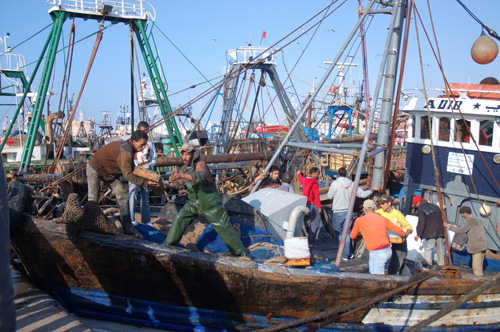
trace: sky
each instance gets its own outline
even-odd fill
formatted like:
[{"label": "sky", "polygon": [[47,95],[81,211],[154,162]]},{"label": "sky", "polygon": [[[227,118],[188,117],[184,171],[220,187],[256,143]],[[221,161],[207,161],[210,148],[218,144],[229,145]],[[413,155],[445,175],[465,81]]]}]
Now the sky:
[{"label": "sky", "polygon": [[[238,1],[220,0],[149,0],[156,12],[153,33],[167,81],[170,104],[175,106],[184,104],[208,88],[208,83],[181,93],[174,93],[223,74],[227,65],[226,50],[250,44],[265,47],[270,47],[332,2],[324,0],[301,1],[295,0]],[[285,84],[290,97],[295,104],[302,102],[328,69],[324,61],[333,60],[357,20],[358,0],[336,1],[332,8],[339,7],[318,26],[285,47],[275,55],[276,68],[282,81],[286,78],[285,66],[289,71],[303,53],[291,76],[291,80]],[[129,28],[124,24],[117,24],[106,29],[78,109],[86,119],[91,117],[100,122],[103,110],[117,117],[122,105],[130,104],[130,51]],[[500,78],[500,58],[487,65],[475,64],[470,56],[470,48],[482,29],[455,0],[429,0],[445,74],[449,82],[477,83],[488,75]],[[9,33],[6,44],[12,48],[52,22],[47,12],[50,7],[45,0],[1,0],[0,5],[0,38]],[[368,72],[371,94],[375,87],[390,17],[384,14],[377,14],[367,28]],[[93,35],[75,46],[70,82],[69,95],[76,99],[95,39]],[[499,32],[500,0],[461,0],[475,15],[494,30]],[[414,25],[412,20],[403,89],[422,88]],[[47,29],[12,51],[24,56],[28,65],[26,69],[29,77],[49,33]],[[420,27],[426,86],[436,88],[443,87],[442,77]],[[57,110],[64,68],[64,52],[59,52],[56,60],[53,78],[49,89],[53,94],[50,100],[51,110]],[[346,86],[359,86],[363,76],[361,53],[360,50],[340,59],[358,64],[347,73],[345,82]],[[99,21],[75,19],[77,40],[97,30]],[[430,37],[432,33],[426,0],[415,0]],[[283,120],[283,115],[264,114],[265,100],[258,103],[262,115],[267,123],[276,123]],[[59,48],[67,44],[71,20],[67,20],[64,26]],[[208,97],[193,105],[192,112],[195,118],[208,103]],[[3,121],[14,113],[15,106],[0,106]],[[215,107],[210,121],[219,122],[221,111],[220,101]],[[338,83],[333,74],[324,88]],[[0,97],[0,103],[12,103],[12,98]],[[293,37],[305,31],[306,26],[296,32]],[[367,6],[368,0],[362,0],[363,5]],[[141,62],[141,73],[146,71]],[[38,86],[39,73],[34,85]],[[267,37],[261,38],[264,31]]]}]

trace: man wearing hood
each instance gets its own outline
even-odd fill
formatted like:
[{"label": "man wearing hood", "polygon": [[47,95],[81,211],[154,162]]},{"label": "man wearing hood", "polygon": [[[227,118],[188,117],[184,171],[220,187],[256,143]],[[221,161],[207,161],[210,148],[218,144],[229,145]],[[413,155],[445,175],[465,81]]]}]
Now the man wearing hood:
[{"label": "man wearing hood", "polygon": [[[335,232],[337,233],[339,245],[341,241],[344,225],[347,215],[353,187],[353,182],[347,176],[347,171],[344,167],[338,168],[338,178],[331,183],[327,196],[332,200],[332,225]],[[349,238],[346,238],[346,242],[343,249],[342,258],[345,261],[351,258],[351,247]],[[366,198],[372,194],[373,190],[364,190],[358,187],[356,194],[357,197]]]},{"label": "man wearing hood", "polygon": [[204,216],[224,242],[232,254],[236,256],[246,256],[246,251],[238,235],[229,222],[229,217],[222,203],[222,197],[218,192],[213,179],[206,165],[205,161],[201,160],[199,151],[195,151],[194,147],[190,143],[185,143],[181,149],[181,156],[183,165],[178,173],[175,172],[170,175],[170,181],[176,181],[183,184],[187,187],[187,196],[188,200],[175,217],[164,244],[167,245],[176,245],[180,240],[186,227],[195,220],[199,216]]},{"label": "man wearing hood", "polygon": [[417,236],[423,240],[423,255],[425,260],[428,265],[433,265],[433,249],[436,249],[436,263],[442,267],[444,264],[444,227],[440,207],[425,200],[415,202],[418,209],[418,223],[416,228],[417,232]]}]

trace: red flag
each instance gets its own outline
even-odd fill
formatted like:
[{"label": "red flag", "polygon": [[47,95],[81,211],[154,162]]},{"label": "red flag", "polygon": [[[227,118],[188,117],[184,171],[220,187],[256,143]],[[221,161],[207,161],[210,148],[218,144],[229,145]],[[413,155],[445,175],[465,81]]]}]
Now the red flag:
[{"label": "red flag", "polygon": [[266,38],[267,32],[265,31],[263,31],[262,36],[263,39]]}]

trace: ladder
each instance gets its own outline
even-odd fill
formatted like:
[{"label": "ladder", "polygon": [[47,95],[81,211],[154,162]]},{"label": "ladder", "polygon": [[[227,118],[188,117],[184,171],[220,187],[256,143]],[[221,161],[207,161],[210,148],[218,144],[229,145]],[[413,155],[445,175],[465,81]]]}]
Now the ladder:
[{"label": "ladder", "polygon": [[155,95],[169,134],[169,141],[176,155],[180,157],[179,149],[182,144],[182,136],[179,130],[170,104],[167,95],[164,83],[160,74],[158,63],[159,55],[153,52],[149,39],[146,33],[146,22],[143,20],[134,20],[132,25],[135,33],[142,53],[146,68],[148,72]]},{"label": "ladder", "polygon": [[235,74],[239,72],[241,64],[232,64],[230,68],[229,73],[225,75],[224,90],[224,94],[223,111],[221,121],[220,130],[216,136],[216,153],[225,153],[225,150],[230,131],[230,125],[232,117],[232,113],[236,102],[237,92],[239,80],[239,75]]}]

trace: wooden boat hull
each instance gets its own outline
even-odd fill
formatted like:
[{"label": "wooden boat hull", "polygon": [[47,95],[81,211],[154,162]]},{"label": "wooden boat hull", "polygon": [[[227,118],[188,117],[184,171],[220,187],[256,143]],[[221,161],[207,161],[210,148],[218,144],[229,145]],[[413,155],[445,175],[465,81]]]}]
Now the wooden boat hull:
[{"label": "wooden boat hull", "polygon": [[[112,236],[85,232],[76,237],[63,225],[58,225],[43,219],[27,218],[22,222],[12,222],[12,244],[32,279],[45,289],[58,294],[79,291],[95,291],[117,299],[133,299],[178,307],[188,307],[227,313],[233,322],[255,322],[255,317],[266,317],[268,325],[273,318],[304,318],[334,306],[367,300],[409,282],[409,276],[376,276],[367,274],[339,272],[335,273],[323,273],[266,264],[259,264],[237,258],[196,252],[173,246],[164,247],[150,242],[125,236]],[[433,278],[407,290],[407,295],[462,295],[484,282],[486,278],[469,277],[457,279]],[[344,323],[360,324],[369,309],[365,309],[345,318]],[[500,284],[487,291],[492,294],[500,293]]]}]

